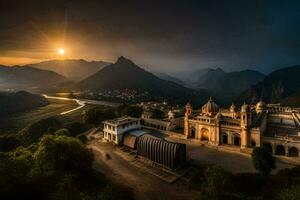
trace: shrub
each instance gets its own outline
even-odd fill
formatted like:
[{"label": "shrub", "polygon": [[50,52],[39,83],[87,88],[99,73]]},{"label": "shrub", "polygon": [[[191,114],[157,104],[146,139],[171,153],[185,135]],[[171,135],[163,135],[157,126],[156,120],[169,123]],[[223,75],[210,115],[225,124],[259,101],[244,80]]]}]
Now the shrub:
[{"label": "shrub", "polygon": [[271,153],[264,147],[255,147],[253,151],[251,156],[252,158],[253,164],[256,170],[258,170],[261,174],[268,177],[272,169],[275,169],[275,160]]}]

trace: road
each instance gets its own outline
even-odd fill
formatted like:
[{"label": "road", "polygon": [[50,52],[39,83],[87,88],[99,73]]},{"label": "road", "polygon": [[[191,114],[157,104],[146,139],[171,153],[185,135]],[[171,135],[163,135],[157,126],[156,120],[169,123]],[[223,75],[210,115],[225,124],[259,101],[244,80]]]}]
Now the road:
[{"label": "road", "polygon": [[[138,200],[169,200],[194,199],[199,195],[194,191],[190,191],[186,183],[181,180],[176,182],[172,184],[167,183],[156,177],[146,172],[142,169],[138,168],[131,164],[115,153],[116,147],[111,144],[107,143],[102,143],[92,142],[89,146],[93,151],[95,155],[95,168],[104,174],[108,178],[114,182],[130,188],[134,191],[134,198]],[[110,159],[105,156],[109,153]]]},{"label": "road", "polygon": [[65,111],[59,114],[63,115],[71,113],[82,108],[88,104],[96,105],[100,105],[113,107],[117,107],[121,104],[105,101],[93,100],[83,99],[69,98],[65,97],[51,96],[44,94],[42,96],[49,99],[54,99],[66,101],[75,101],[78,105],[79,106],[75,108],[67,111]]}]

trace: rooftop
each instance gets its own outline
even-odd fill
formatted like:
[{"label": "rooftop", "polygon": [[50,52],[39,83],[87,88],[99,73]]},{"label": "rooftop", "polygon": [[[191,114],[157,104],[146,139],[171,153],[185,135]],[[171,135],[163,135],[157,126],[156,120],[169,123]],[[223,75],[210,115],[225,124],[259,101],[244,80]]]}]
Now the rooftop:
[{"label": "rooftop", "polygon": [[127,123],[139,121],[140,119],[127,116],[123,116],[125,117],[116,118],[111,120],[107,120],[102,123],[104,123],[113,125],[117,125],[118,127],[118,125],[127,124]]}]

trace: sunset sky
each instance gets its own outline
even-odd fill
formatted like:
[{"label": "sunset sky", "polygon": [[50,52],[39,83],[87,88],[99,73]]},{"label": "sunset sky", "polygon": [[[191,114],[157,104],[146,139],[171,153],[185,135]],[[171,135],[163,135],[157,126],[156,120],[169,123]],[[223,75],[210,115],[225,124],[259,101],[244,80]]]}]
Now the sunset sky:
[{"label": "sunset sky", "polygon": [[[223,1],[217,0],[201,1],[91,1],[52,0],[46,1],[32,1],[0,0],[0,64],[10,65],[31,63],[43,60],[71,58],[79,59],[113,61],[121,55],[128,57],[139,64],[155,71],[176,71],[198,69],[210,67],[221,67],[228,71],[244,69],[256,69],[266,73],[278,68],[286,66],[300,64],[300,1],[265,1],[257,0]],[[58,48],[64,48],[65,55],[58,54]]]}]

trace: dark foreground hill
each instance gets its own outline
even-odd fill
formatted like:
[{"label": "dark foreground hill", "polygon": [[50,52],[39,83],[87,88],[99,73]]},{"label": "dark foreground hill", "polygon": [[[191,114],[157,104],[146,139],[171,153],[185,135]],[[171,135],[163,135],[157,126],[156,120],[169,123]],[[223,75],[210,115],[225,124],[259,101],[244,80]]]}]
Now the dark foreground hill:
[{"label": "dark foreground hill", "polygon": [[81,59],[75,60],[77,59],[68,59],[64,60],[53,60],[32,64],[29,66],[40,69],[53,71],[66,77],[69,79],[74,80],[81,80],[95,73],[104,67],[110,64],[110,63],[105,62],[101,61],[93,61],[89,62],[85,60]]},{"label": "dark foreground hill", "polygon": [[39,95],[32,94],[24,91],[20,91],[18,92],[0,92],[0,116],[8,114],[10,114],[27,110],[38,107],[47,105],[48,101],[43,97]]},{"label": "dark foreground hill", "polygon": [[288,67],[277,70],[265,77],[265,79],[244,92],[238,99],[239,102],[246,101],[250,103],[259,101],[261,99],[268,103],[281,103],[286,104],[292,106],[300,106],[300,78],[299,80],[300,72],[300,66],[291,66],[293,67]]},{"label": "dark foreground hill", "polygon": [[78,87],[83,90],[98,91],[96,92],[102,91],[121,90],[133,90],[142,93],[147,92],[149,95],[149,99],[161,98],[173,101],[177,103],[183,103],[187,101],[197,101],[197,103],[202,103],[206,101],[209,95],[206,91],[197,92],[193,90],[184,87],[176,83],[169,81],[163,80],[159,78],[153,74],[141,68],[134,63],[130,60],[120,56],[116,63],[107,66],[93,75],[78,83]]},{"label": "dark foreground hill", "polygon": [[39,91],[47,88],[51,88],[56,86],[68,80],[65,77],[58,74],[54,72],[45,70],[38,69],[26,66],[16,66],[10,67],[4,66],[0,66],[0,90],[16,90]]}]

